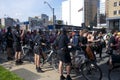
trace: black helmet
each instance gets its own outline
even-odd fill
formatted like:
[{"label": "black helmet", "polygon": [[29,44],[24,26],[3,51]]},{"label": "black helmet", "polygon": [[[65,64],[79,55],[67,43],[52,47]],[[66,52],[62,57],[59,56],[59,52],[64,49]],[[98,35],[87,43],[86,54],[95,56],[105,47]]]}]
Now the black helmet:
[{"label": "black helmet", "polygon": [[66,31],[66,29],[64,28],[59,29],[62,31]]},{"label": "black helmet", "polygon": [[18,24],[14,27],[18,30],[20,29],[20,25]]},{"label": "black helmet", "polygon": [[61,33],[66,34],[66,32],[67,32],[65,28],[62,28],[60,29]]},{"label": "black helmet", "polygon": [[11,27],[10,25],[7,29],[7,31],[11,31]]}]

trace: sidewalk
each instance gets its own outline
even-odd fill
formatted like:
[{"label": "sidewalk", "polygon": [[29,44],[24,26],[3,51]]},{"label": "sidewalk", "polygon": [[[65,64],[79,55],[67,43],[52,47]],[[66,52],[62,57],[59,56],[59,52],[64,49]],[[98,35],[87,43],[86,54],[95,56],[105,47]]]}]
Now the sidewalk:
[{"label": "sidewalk", "polygon": [[[46,72],[42,73],[38,73],[36,72],[34,64],[27,61],[24,61],[23,65],[20,65],[16,66],[14,61],[8,61],[5,59],[5,55],[1,55],[0,53],[1,56],[0,55],[0,59],[1,61],[1,57],[2,59],[4,62],[1,63],[0,61],[0,66],[1,65],[4,66],[6,68],[15,73],[19,76],[25,80],[59,80],[59,73],[54,70],[53,69],[49,64],[46,64],[41,68]],[[98,64],[102,70],[103,74],[103,79],[101,80],[108,80],[107,76],[108,72],[108,66],[105,64],[108,59],[108,57],[105,57],[107,55],[103,55],[104,57],[104,59],[99,62]],[[77,75],[76,75],[72,73],[71,75],[73,80],[85,80],[81,74]]]},{"label": "sidewalk", "polygon": [[30,63],[25,61],[23,65],[20,65],[16,66],[14,62],[15,61],[8,61],[10,62],[6,62],[2,64],[1,65],[8,69],[14,73],[15,73],[19,76],[23,78],[25,80],[59,80],[59,76],[58,72],[54,71],[48,64],[45,65],[41,68],[46,72],[42,73],[37,73],[35,69],[35,67],[33,63]]}]

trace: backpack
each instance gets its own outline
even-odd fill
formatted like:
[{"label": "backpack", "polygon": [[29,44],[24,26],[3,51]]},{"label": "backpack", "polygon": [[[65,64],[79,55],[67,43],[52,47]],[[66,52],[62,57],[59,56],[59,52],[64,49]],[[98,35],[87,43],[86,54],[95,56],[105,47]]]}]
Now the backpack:
[{"label": "backpack", "polygon": [[79,40],[80,42],[79,37],[78,35],[77,35],[75,35],[72,40],[73,46],[79,46]]}]

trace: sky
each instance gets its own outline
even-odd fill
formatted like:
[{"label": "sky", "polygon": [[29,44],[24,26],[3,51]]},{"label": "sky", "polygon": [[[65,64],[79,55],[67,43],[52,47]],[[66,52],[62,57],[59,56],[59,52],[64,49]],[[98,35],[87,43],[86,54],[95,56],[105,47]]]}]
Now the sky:
[{"label": "sky", "polygon": [[[61,16],[62,12],[61,11],[62,1],[65,1],[63,0],[0,0],[0,18],[7,17],[17,18],[21,21],[27,21],[28,19],[28,17],[40,16],[42,13],[45,14],[46,14],[50,17],[52,17],[52,11],[47,4],[44,4],[44,1],[48,2],[51,6],[51,7],[55,8],[55,14],[57,19],[62,19],[62,14]],[[106,0],[102,0],[100,1],[104,1]]]},{"label": "sky", "polygon": [[52,11],[50,7],[46,4],[44,4],[44,1],[48,2],[51,6],[51,7],[55,9],[55,14],[57,18],[57,19],[61,19],[61,8],[62,0],[0,0],[0,18],[8,17],[17,18],[21,21],[27,21],[28,19],[28,17],[40,16],[42,14],[46,14],[50,17],[52,17]]}]

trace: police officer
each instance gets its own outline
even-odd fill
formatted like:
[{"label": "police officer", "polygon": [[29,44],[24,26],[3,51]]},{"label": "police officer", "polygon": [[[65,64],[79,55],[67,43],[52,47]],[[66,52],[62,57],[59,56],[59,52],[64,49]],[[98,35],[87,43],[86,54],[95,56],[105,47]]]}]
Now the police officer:
[{"label": "police officer", "polygon": [[9,60],[13,60],[12,55],[13,43],[14,42],[13,37],[12,30],[10,26],[7,28],[7,32],[5,38],[6,38],[7,48],[7,59]]},{"label": "police officer", "polygon": [[20,26],[18,25],[16,26],[15,27],[15,31],[13,33],[14,37],[14,41],[15,55],[16,65],[22,64],[23,62],[21,59],[21,50],[22,52],[21,45],[21,38],[22,38],[24,34],[24,29],[21,33],[20,30]]},{"label": "police officer", "polygon": [[35,42],[34,49],[34,60],[36,67],[37,72],[43,72],[43,71],[40,67],[40,58],[42,53],[41,40],[41,30],[37,31],[37,34],[35,35],[34,42]]},{"label": "police officer", "polygon": [[62,68],[64,62],[66,65],[67,75],[66,80],[72,80],[70,76],[71,63],[71,59],[68,49],[69,40],[67,34],[66,35],[66,30],[67,29],[63,28],[61,29],[61,33],[57,39],[59,40],[56,41],[58,49],[59,63],[59,70],[60,76],[60,80],[64,80],[65,78],[63,75],[63,69]]}]

